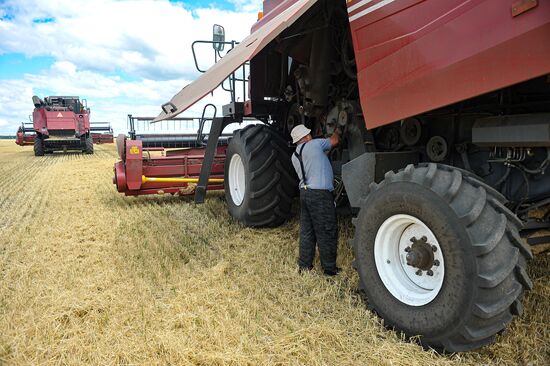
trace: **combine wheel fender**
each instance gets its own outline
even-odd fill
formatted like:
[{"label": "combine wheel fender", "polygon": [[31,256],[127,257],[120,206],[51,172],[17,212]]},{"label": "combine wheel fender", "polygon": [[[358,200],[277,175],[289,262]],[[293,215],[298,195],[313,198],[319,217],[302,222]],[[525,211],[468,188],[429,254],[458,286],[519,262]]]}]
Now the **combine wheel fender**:
[{"label": "combine wheel fender", "polygon": [[366,295],[369,306],[384,319],[386,326],[400,330],[409,336],[420,335],[421,344],[440,350],[454,352],[472,350],[487,344],[512,321],[512,316],[521,313],[521,298],[524,290],[532,288],[532,284],[526,272],[526,260],[532,257],[530,250],[519,237],[520,220],[505,207],[500,194],[474,176],[452,167],[433,163],[419,166],[410,165],[397,173],[388,172],[382,182],[371,184],[368,195],[362,202],[358,217],[354,220],[355,234],[353,245],[360,286]]},{"label": "combine wheel fender", "polygon": [[240,130],[236,131],[227,149],[225,167],[225,195],[229,211],[232,217],[246,226],[259,227],[272,227],[282,225],[291,215],[291,205],[297,191],[297,178],[291,163],[291,151],[288,147],[287,143],[277,131],[265,125],[252,125]]}]

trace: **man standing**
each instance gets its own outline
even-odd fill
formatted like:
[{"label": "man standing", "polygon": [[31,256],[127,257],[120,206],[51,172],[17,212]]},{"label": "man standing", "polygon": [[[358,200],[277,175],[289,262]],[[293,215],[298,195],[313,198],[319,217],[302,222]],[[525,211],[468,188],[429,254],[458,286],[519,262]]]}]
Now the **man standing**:
[{"label": "man standing", "polygon": [[332,193],[333,189],[333,173],[331,164],[326,154],[332,148],[339,143],[340,138],[338,133],[333,134],[329,139],[313,139],[310,134],[311,130],[303,125],[297,125],[291,132],[293,143],[297,144],[296,152],[292,155],[292,162],[300,181],[301,225],[300,234],[299,258],[298,263],[300,271],[312,270],[316,244],[319,248],[320,260],[325,275],[334,276],[340,272],[340,268],[336,266],[337,248],[337,227],[336,212]]}]

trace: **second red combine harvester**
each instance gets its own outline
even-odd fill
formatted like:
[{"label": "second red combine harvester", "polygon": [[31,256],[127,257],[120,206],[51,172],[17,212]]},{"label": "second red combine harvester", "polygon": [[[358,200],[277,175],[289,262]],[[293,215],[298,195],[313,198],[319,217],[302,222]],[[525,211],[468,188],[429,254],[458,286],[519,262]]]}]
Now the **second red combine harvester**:
[{"label": "second red combine harvester", "polygon": [[43,100],[34,95],[32,99],[35,107],[32,117],[34,132],[35,130],[34,145],[34,152],[35,156],[42,156],[47,153],[52,153],[55,151],[79,151],[89,154],[93,154],[94,150],[92,133],[90,127],[90,110],[87,106],[86,100],[80,101],[79,97],[75,96],[53,96],[47,97]]}]

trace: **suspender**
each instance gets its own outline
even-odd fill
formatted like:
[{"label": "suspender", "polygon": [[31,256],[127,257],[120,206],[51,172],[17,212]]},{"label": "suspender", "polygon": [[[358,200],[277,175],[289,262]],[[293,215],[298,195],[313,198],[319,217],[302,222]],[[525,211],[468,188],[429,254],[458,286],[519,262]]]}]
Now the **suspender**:
[{"label": "suspender", "polygon": [[294,153],[294,154],[298,160],[299,161],[302,174],[302,179],[304,184],[304,188],[308,189],[307,188],[307,183],[304,165],[303,163],[302,156],[303,150],[307,142],[303,144],[302,144],[299,154],[298,151],[298,147],[296,150]]}]

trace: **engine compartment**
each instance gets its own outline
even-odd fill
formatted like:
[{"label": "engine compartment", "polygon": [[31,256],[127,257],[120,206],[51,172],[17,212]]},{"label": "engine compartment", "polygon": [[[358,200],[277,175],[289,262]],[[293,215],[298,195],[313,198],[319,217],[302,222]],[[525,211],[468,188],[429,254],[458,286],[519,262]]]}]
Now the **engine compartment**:
[{"label": "engine compartment", "polygon": [[[367,130],[361,107],[354,51],[345,0],[339,1],[319,1],[313,8],[266,47],[261,53],[251,60],[250,95],[252,103],[268,105],[266,112],[255,116],[270,124],[287,137],[294,126],[301,123],[312,129],[313,137],[328,137],[338,129],[344,138],[340,146],[330,153],[337,179],[341,179],[341,166],[365,153],[381,154],[399,152],[411,152],[416,154],[419,162],[434,162],[454,166],[473,173],[498,190],[510,201],[509,205],[517,214],[526,213],[530,207],[537,206],[550,197],[550,181],[545,173],[550,161],[550,142],[540,131],[550,131],[550,76],[543,76],[431,111],[376,128]],[[485,136],[496,135],[492,141],[473,140],[489,124],[494,129],[485,131]],[[495,135],[506,124],[509,133]]]}]

